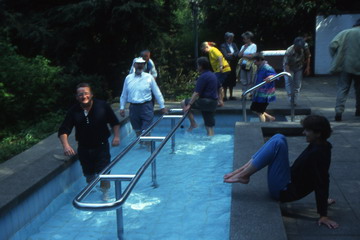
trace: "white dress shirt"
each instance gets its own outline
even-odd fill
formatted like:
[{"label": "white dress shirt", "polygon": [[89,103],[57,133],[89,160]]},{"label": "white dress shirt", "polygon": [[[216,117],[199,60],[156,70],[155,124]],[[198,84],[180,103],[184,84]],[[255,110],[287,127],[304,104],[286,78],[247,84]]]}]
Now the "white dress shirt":
[{"label": "white dress shirt", "polygon": [[234,49],[232,45],[233,44],[228,44],[227,42],[227,45],[231,53],[234,53]]},{"label": "white dress shirt", "polygon": [[129,74],[126,78],[124,82],[123,89],[120,99],[120,110],[125,109],[125,104],[128,102],[137,104],[146,102],[152,100],[152,93],[153,93],[161,109],[165,108],[164,99],[156,82],[152,75],[148,73],[142,72],[141,75],[136,75],[135,73]]}]

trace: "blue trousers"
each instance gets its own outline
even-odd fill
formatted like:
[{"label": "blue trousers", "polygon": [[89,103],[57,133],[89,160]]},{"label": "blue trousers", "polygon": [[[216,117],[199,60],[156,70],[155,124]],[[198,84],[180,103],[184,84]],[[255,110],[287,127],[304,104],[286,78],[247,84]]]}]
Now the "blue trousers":
[{"label": "blue trousers", "polygon": [[252,166],[259,170],[268,165],[268,186],[271,197],[279,201],[280,191],[284,190],[291,179],[290,168],[289,164],[288,151],[288,147],[286,139],[284,135],[280,134],[276,134],[269,140],[252,156],[252,160],[251,162]]},{"label": "blue trousers", "polygon": [[147,129],[151,124],[153,120],[154,116],[154,107],[153,102],[149,101],[141,104],[130,104],[129,111],[129,115],[131,124],[134,131],[142,131]]}]

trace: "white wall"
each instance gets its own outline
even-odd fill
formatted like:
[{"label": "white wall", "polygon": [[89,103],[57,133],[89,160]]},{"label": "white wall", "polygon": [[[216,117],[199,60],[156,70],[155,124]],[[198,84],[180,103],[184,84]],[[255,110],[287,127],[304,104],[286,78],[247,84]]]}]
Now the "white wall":
[{"label": "white wall", "polygon": [[314,74],[329,74],[329,71],[331,63],[331,57],[328,48],[329,44],[334,37],[342,30],[350,28],[355,24],[356,20],[360,18],[360,14],[346,14],[342,15],[331,15],[326,18],[323,16],[317,16],[316,21],[315,51],[314,55],[315,57],[315,67]]}]

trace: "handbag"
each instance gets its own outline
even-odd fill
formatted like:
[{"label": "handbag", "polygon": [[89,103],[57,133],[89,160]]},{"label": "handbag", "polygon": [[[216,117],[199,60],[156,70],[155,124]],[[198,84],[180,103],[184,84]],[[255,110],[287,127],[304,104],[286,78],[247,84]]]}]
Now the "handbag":
[{"label": "handbag", "polygon": [[243,59],[241,63],[241,65],[240,65],[242,70],[248,70],[247,67],[247,63],[248,61],[244,59]]}]

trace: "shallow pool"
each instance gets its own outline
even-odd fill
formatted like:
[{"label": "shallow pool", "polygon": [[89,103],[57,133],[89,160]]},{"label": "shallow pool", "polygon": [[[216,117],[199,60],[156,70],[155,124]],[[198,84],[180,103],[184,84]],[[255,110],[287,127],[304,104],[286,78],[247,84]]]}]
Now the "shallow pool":
[{"label": "shallow pool", "polygon": [[[176,136],[176,149],[175,154],[171,154],[170,141],[157,157],[157,176],[158,188],[151,187],[151,168],[144,174],[123,207],[124,221],[124,238],[131,240],[156,239],[167,240],[210,239],[219,240],[229,238],[231,185],[224,184],[222,180],[223,174],[231,170],[233,161],[233,136],[235,119],[223,116],[217,120],[219,126],[214,137],[207,137],[202,124],[191,133],[185,131],[186,127],[177,131]],[[28,239],[36,240],[45,239],[116,239],[117,235],[116,218],[116,211],[100,212],[88,212],[75,209],[72,205],[72,200],[86,184],[82,177],[50,204],[38,217],[16,234],[14,238],[26,235]],[[134,174],[150,154],[145,147],[137,146],[112,170],[112,174]],[[114,157],[135,136],[131,135],[122,140],[122,146],[110,149]],[[89,196],[89,200],[101,202],[101,193],[98,189]],[[162,128],[155,129],[151,134],[164,136],[168,128],[165,124]],[[110,197],[114,197],[113,190],[113,182]],[[51,217],[45,213],[52,211]],[[201,118],[197,118],[201,124]]]}]

